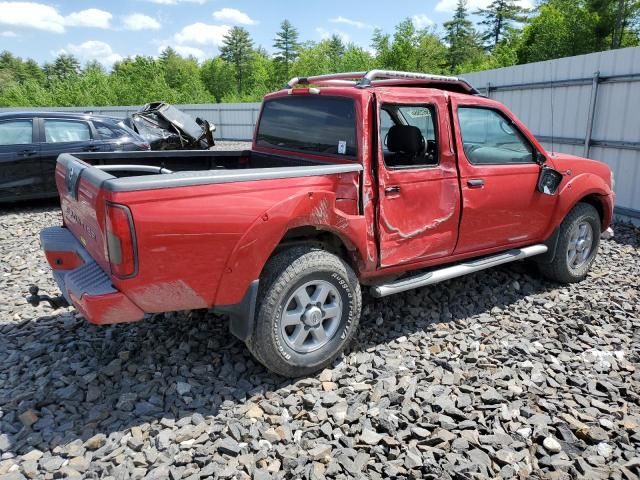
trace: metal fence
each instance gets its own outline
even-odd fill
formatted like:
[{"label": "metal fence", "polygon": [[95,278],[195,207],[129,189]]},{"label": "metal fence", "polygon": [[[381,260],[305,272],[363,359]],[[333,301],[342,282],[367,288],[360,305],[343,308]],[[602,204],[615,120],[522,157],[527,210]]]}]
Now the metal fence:
[{"label": "metal fence", "polygon": [[[474,73],[465,76],[475,87],[505,104],[526,124],[548,149],[602,160],[610,165],[616,176],[616,213],[640,221],[640,47],[635,47]],[[259,103],[231,104],[176,105],[187,113],[212,121],[217,127],[216,138],[227,140],[251,140],[260,107]],[[124,117],[140,107],[134,106],[118,107],[77,107],[55,108],[64,111],[87,111],[120,117]]]},{"label": "metal fence", "polygon": [[609,164],[614,172],[616,181],[616,213],[640,222],[640,46],[499,69],[464,75],[467,80],[489,96],[504,103],[528,126],[547,149],[601,160]]}]

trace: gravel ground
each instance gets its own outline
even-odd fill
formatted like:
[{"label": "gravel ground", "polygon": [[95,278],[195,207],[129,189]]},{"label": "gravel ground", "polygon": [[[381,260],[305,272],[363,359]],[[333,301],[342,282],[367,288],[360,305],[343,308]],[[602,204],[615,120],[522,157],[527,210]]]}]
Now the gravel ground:
[{"label": "gravel ground", "polygon": [[640,463],[640,230],[617,224],[615,239],[605,241],[590,277],[579,285],[561,286],[540,280],[526,264],[507,266],[382,300],[365,297],[362,326],[348,354],[321,374],[292,382],[272,375],[251,358],[243,344],[232,337],[222,319],[199,312],[161,316],[140,323],[103,327],[88,325],[70,309],[54,311],[42,306],[33,310],[22,298],[29,283],[38,283],[44,291],[56,291],[36,238],[43,226],[59,224],[61,216],[55,204],[31,204],[0,211],[0,456],[0,479],[81,477],[122,479],[277,478],[552,478],[639,478]]}]

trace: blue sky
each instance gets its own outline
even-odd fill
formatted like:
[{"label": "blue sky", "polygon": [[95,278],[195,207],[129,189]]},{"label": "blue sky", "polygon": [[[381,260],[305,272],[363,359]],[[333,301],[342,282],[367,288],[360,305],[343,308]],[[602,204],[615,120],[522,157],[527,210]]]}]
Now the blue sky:
[{"label": "blue sky", "polygon": [[[324,0],[320,2],[308,2],[276,0],[137,0],[119,1],[97,0],[71,0],[52,2],[45,1],[33,2],[0,1],[0,50],[8,50],[17,55],[34,59],[40,63],[52,60],[60,52],[74,53],[83,62],[95,59],[108,66],[121,58],[138,54],[156,56],[163,47],[170,45],[184,55],[192,54],[200,59],[216,55],[223,36],[229,28],[239,25],[248,29],[255,43],[271,51],[274,35],[283,19],[288,18],[299,31],[301,41],[312,40],[316,41],[335,33],[347,40],[368,49],[373,28],[378,27],[392,33],[395,24],[410,16],[418,27],[434,25],[441,31],[443,22],[451,17],[456,0],[347,1],[343,0]],[[469,0],[470,10],[487,5],[491,0]]]}]

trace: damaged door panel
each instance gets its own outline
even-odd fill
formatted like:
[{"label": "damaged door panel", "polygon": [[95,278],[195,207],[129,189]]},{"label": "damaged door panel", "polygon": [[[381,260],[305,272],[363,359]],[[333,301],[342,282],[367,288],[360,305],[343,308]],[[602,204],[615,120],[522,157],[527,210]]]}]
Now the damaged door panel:
[{"label": "damaged door panel", "polygon": [[451,150],[448,132],[447,98],[441,93],[437,92],[417,99],[398,93],[385,93],[378,96],[378,112],[380,129],[378,150],[379,194],[379,226],[380,262],[383,267],[443,257],[451,254],[456,244],[459,215],[459,188],[454,155]]}]

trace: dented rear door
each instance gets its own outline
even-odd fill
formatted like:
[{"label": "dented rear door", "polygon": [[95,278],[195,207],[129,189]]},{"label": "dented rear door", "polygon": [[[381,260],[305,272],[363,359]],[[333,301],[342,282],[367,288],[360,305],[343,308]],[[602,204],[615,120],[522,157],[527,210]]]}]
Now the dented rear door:
[{"label": "dented rear door", "polygon": [[[433,90],[408,88],[401,91],[381,89],[377,92],[377,110],[379,130],[377,151],[379,184],[378,226],[381,268],[445,257],[452,254],[457,238],[460,213],[460,191],[454,153],[452,147],[447,99],[444,93]],[[419,127],[429,145],[427,157],[403,165],[386,144],[389,128],[398,122]],[[395,118],[390,112],[396,112]]]}]

